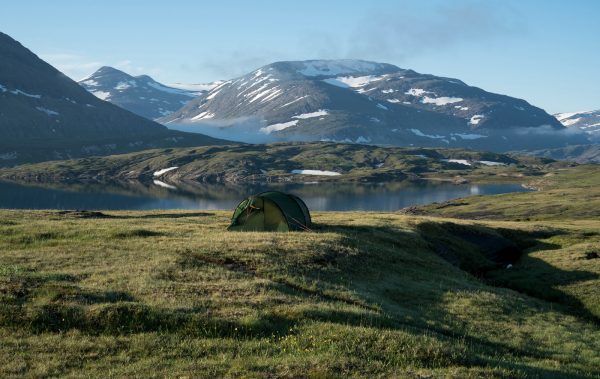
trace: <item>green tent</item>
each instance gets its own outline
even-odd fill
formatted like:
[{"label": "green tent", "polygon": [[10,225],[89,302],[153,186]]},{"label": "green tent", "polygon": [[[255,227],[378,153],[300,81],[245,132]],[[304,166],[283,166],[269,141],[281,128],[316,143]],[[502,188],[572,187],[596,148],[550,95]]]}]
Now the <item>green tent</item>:
[{"label": "green tent", "polygon": [[305,203],[297,196],[276,191],[268,191],[244,199],[236,208],[232,217],[231,223],[227,229],[231,231],[286,231],[309,230],[311,223],[310,213]]}]

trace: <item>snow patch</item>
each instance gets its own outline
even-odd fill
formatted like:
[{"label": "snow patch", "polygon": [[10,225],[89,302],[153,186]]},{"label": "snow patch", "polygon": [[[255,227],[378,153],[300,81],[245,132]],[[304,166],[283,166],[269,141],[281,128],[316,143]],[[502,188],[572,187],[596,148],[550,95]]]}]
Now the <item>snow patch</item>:
[{"label": "snow patch", "polygon": [[569,113],[560,113],[555,115],[555,118],[560,121],[562,122],[562,121],[571,117],[579,114],[583,112],[571,112]]},{"label": "snow patch", "polygon": [[390,89],[386,90],[382,90],[381,92],[385,94],[389,94],[395,92],[395,90],[393,89]]},{"label": "snow patch", "polygon": [[209,100],[213,99],[220,91],[221,90],[216,90],[218,91],[212,92],[209,96],[208,95],[206,99]]},{"label": "snow patch", "polygon": [[41,95],[31,94],[26,92],[19,89],[15,89],[15,90],[9,92],[16,95],[22,95],[33,98],[40,99],[41,97]]},{"label": "snow patch", "polygon": [[484,115],[475,115],[471,117],[469,123],[471,125],[478,125],[480,122],[484,117]]},{"label": "snow patch", "polygon": [[294,100],[283,105],[278,108],[283,108],[299,101],[303,99],[308,97],[308,95],[304,95],[306,96],[303,96]]},{"label": "snow patch", "polygon": [[464,159],[443,159],[441,160],[447,162],[451,163],[455,163],[468,166],[469,166],[473,165],[468,161]]},{"label": "snow patch", "polygon": [[158,177],[166,173],[174,170],[180,168],[175,166],[173,167],[171,167],[159,170],[153,173],[154,178],[155,177]]},{"label": "snow patch", "polygon": [[354,88],[358,88],[363,87],[367,85],[372,82],[377,81],[384,79],[387,75],[379,76],[361,76],[357,77],[347,76],[342,76],[334,78],[327,79],[323,80],[327,83],[343,88],[347,88],[349,87]]},{"label": "snow patch", "polygon": [[216,115],[213,113],[211,113],[207,111],[204,111],[199,114],[191,119],[191,121],[196,121],[206,119],[211,119]]},{"label": "snow patch", "polygon": [[405,92],[406,95],[410,95],[412,96],[419,97],[432,92],[424,90],[425,89],[415,88],[410,88],[409,90]]},{"label": "snow patch", "polygon": [[302,114],[294,116],[291,118],[300,119],[307,119],[311,118],[324,116],[329,114],[327,110],[325,110],[321,109],[321,110],[315,112],[307,113]]},{"label": "snow patch", "polygon": [[385,106],[379,103],[377,103],[377,107],[384,110],[388,110],[389,109]]},{"label": "snow patch", "polygon": [[426,96],[422,98],[422,103],[427,104],[434,104],[437,106],[442,106],[459,102],[463,101],[463,98],[453,97],[445,97],[433,98]]},{"label": "snow patch", "polygon": [[297,169],[290,172],[293,174],[311,175],[326,176],[338,176],[342,174],[340,173],[331,171],[315,170]]},{"label": "snow patch", "polygon": [[583,118],[579,117],[578,118],[568,119],[564,119],[560,121],[564,126],[571,126],[578,123]]},{"label": "snow patch", "polygon": [[387,99],[388,102],[393,103],[399,103],[402,101],[398,99]]},{"label": "snow patch", "polygon": [[371,139],[370,138],[366,138],[362,136],[359,136],[356,140],[355,142],[358,143],[367,143],[371,142]]},{"label": "snow patch", "polygon": [[422,137],[430,138],[435,139],[442,139],[446,138],[445,136],[441,135],[429,135],[422,132],[418,129],[410,129],[411,132],[416,135]]},{"label": "snow patch", "polygon": [[281,93],[281,89],[280,88],[279,90],[277,86],[264,91],[263,91],[255,95],[249,102],[251,103],[267,95],[269,95],[265,98],[273,98],[277,96]]},{"label": "snow patch", "polygon": [[[120,91],[125,90],[132,87],[137,87],[137,83],[134,81],[123,81],[119,82],[115,88],[115,89]],[[147,83],[150,85],[153,83]]]},{"label": "snow patch", "polygon": [[37,110],[41,112],[45,113],[49,116],[58,116],[59,114],[60,113],[43,107],[36,107]]},{"label": "snow patch", "polygon": [[111,95],[110,92],[102,91],[92,91],[91,93],[98,98],[102,100],[106,100],[110,98]]}]

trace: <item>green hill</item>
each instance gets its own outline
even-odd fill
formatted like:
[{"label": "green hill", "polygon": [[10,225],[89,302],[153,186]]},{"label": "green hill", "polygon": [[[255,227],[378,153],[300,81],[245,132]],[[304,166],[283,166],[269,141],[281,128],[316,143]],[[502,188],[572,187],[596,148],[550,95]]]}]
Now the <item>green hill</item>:
[{"label": "green hill", "polygon": [[[531,178],[536,178],[546,173],[552,160],[541,158],[511,156],[504,154],[457,149],[380,147],[367,145],[322,143],[281,143],[266,145],[241,145],[207,146],[148,150],[135,153],[24,165],[0,170],[0,178],[19,181],[52,183],[129,181],[133,180],[150,181],[155,178],[153,174],[166,168],[177,167],[160,175],[161,181],[177,183],[229,183],[306,181],[306,176],[293,174],[294,170],[321,170],[335,172],[341,175],[317,177],[319,181],[364,181],[371,182],[400,181],[406,179],[432,179],[459,182],[470,180],[481,182],[526,182]],[[568,163],[553,163],[560,167],[568,166]]]}]

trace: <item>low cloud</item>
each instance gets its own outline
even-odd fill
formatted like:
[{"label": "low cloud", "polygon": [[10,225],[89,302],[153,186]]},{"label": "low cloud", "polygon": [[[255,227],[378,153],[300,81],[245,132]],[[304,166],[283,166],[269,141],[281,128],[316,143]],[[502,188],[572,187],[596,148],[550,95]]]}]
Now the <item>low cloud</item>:
[{"label": "low cloud", "polygon": [[586,137],[587,135],[581,128],[575,127],[563,128],[559,129],[550,125],[542,125],[535,127],[524,127],[515,129],[515,134],[521,135],[525,135],[552,136],[577,136]]}]

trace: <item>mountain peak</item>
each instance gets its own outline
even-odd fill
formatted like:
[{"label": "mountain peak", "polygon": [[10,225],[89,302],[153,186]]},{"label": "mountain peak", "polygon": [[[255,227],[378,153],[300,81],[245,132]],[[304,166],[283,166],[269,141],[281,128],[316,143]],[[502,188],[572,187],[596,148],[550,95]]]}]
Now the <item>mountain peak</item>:
[{"label": "mountain peak", "polygon": [[102,66],[92,74],[92,76],[105,75],[109,75],[107,74],[114,75],[119,75],[123,76],[132,77],[131,76],[123,71],[120,70],[110,66]]},{"label": "mountain peak", "polygon": [[116,104],[134,113],[149,119],[154,119],[166,116],[179,109],[190,100],[199,94],[194,91],[188,91],[181,89],[168,87],[156,81],[147,75],[134,76],[109,66],[103,66],[91,75],[79,81],[79,84],[100,99]]}]

